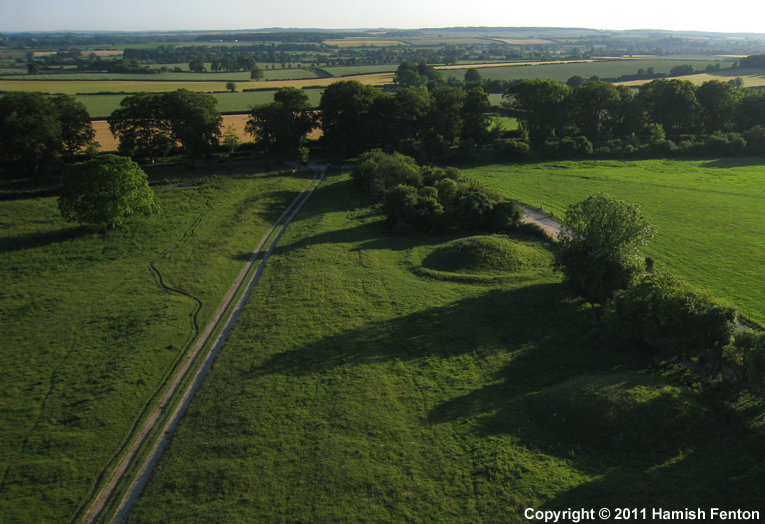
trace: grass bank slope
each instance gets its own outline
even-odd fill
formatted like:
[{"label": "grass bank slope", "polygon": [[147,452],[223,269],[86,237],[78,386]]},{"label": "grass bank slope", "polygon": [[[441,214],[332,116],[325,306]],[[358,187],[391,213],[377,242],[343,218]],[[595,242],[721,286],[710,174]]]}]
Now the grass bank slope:
[{"label": "grass bank slope", "polygon": [[[329,176],[292,223],[138,503],[128,523],[291,522],[332,523],[432,522],[523,523],[525,508],[614,507],[619,504],[680,509],[700,505],[762,506],[764,477],[761,437],[748,423],[762,412],[760,405],[733,396],[715,404],[708,397],[708,388],[670,375],[652,374],[641,365],[598,345],[591,336],[593,315],[586,305],[571,298],[549,268],[522,279],[467,281],[429,277],[418,270],[457,246],[474,242],[481,244],[466,263],[451,265],[441,257],[440,270],[494,271],[494,264],[477,253],[511,251],[518,239],[475,241],[458,237],[388,236],[381,217],[365,206],[346,175]],[[592,430],[608,447],[582,437],[590,420],[603,418]],[[543,258],[544,248],[534,243],[523,246]],[[656,430],[629,423],[633,415],[640,424],[652,423]]]},{"label": "grass bank slope", "polygon": [[0,382],[0,522],[69,522],[127,436],[145,406],[212,315],[262,234],[305,182],[305,176],[278,176],[244,166],[171,171],[167,169],[150,171],[162,214],[102,235],[61,221],[54,198],[5,201],[0,206],[0,277],[4,285],[0,297],[0,322],[3,327],[0,364],[4,376]]},{"label": "grass bank slope", "polygon": [[466,174],[510,197],[562,218],[568,206],[600,190],[640,206],[647,218],[659,228],[657,235],[645,252],[661,265],[671,268],[699,286],[711,289],[719,296],[734,301],[751,319],[765,325],[765,282],[762,277],[762,269],[765,262],[765,165],[762,159],[745,159],[695,160],[593,161],[578,161],[485,166],[466,170]]}]

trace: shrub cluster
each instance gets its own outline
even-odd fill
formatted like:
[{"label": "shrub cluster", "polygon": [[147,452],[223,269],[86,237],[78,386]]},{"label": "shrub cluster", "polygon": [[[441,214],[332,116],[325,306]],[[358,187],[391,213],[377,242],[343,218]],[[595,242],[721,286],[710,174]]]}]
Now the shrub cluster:
[{"label": "shrub cluster", "polygon": [[391,227],[398,230],[411,229],[428,232],[451,230],[505,232],[517,225],[521,217],[521,210],[515,203],[503,200],[501,196],[474,182],[468,180],[455,168],[440,168],[418,165],[413,159],[399,153],[387,154],[379,150],[374,150],[362,155],[359,163],[352,175],[358,185],[377,202],[382,202],[384,212]]}]

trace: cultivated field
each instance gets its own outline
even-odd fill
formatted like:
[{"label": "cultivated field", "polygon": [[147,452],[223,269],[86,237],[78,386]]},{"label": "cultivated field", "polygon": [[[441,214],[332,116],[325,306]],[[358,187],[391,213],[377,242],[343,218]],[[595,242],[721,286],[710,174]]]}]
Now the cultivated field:
[{"label": "cultivated field", "polygon": [[326,45],[343,48],[352,47],[380,47],[405,46],[409,44],[399,40],[388,40],[380,38],[352,37],[348,37],[340,40],[326,40],[322,43]]},{"label": "cultivated field", "polygon": [[150,402],[220,302],[258,240],[306,181],[305,176],[261,173],[249,166],[219,166],[190,172],[180,168],[150,170],[162,214],[102,235],[62,222],[53,197],[5,201],[0,207],[0,276],[4,285],[0,309],[4,338],[0,361],[3,372],[0,394],[0,522],[70,522]]},{"label": "cultivated field", "polygon": [[[283,238],[266,271],[130,518],[128,523],[287,522],[380,523],[387,522],[522,523],[525,508],[560,509],[575,507],[763,507],[762,434],[751,424],[762,412],[762,406],[745,396],[728,396],[678,372],[657,370],[603,347],[590,335],[595,317],[586,305],[570,297],[549,268],[550,255],[545,243],[529,238],[391,235],[344,175],[327,178]],[[706,395],[710,394],[724,400],[713,405]]]},{"label": "cultivated field", "polygon": [[762,268],[765,260],[765,166],[761,158],[706,161],[653,160],[649,161],[589,161],[487,166],[467,170],[466,174],[498,190],[531,206],[562,217],[567,206],[599,191],[604,191],[627,201],[640,204],[645,215],[659,227],[659,232],[644,253],[656,259],[658,267],[669,267],[684,276],[694,284],[711,289],[716,295],[734,301],[750,319],[765,325],[765,283],[762,278]]}]

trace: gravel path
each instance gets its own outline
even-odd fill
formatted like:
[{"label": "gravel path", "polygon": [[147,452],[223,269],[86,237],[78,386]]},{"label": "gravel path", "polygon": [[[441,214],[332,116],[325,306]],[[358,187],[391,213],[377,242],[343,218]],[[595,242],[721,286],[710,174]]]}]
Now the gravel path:
[{"label": "gravel path", "polygon": [[538,211],[533,210],[521,205],[519,207],[521,208],[524,214],[522,221],[528,223],[534,223],[540,226],[551,238],[556,239],[563,225]]}]

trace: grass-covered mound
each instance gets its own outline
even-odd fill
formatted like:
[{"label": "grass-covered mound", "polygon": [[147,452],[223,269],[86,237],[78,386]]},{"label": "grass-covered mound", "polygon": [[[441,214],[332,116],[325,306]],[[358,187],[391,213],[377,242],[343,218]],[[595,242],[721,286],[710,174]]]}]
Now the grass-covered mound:
[{"label": "grass-covered mound", "polygon": [[523,242],[511,239],[502,235],[488,235],[463,238],[449,242],[435,249],[423,259],[422,264],[424,268],[442,272],[475,274],[480,273],[511,272],[550,267],[552,258],[550,252],[538,242]]},{"label": "grass-covered mound", "polygon": [[701,423],[707,419],[704,408],[698,403],[697,397],[684,387],[664,382],[660,378],[631,374],[613,374],[601,376],[581,376],[545,389],[524,399],[525,407],[534,426],[545,433],[558,445],[629,451],[673,451],[683,447]]}]

